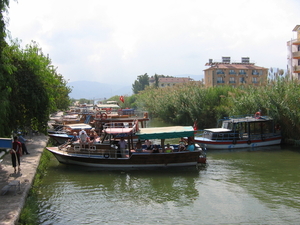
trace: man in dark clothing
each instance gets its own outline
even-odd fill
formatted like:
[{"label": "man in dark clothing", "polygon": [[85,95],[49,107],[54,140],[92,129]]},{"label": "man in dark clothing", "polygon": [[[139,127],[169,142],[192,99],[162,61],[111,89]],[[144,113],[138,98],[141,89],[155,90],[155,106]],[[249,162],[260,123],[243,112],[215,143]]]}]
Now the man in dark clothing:
[{"label": "man in dark clothing", "polygon": [[25,144],[26,140],[27,141],[21,134],[21,132],[18,132],[18,140],[22,145],[22,152],[23,156],[26,152],[26,154],[30,154],[27,150],[27,148]]},{"label": "man in dark clothing", "polygon": [[17,161],[18,163],[18,170],[20,170],[20,157],[22,153],[22,144],[18,141],[18,137],[15,136],[14,138],[14,142],[13,142],[11,151],[10,152],[12,161],[12,165],[14,168],[14,172],[16,172]]}]

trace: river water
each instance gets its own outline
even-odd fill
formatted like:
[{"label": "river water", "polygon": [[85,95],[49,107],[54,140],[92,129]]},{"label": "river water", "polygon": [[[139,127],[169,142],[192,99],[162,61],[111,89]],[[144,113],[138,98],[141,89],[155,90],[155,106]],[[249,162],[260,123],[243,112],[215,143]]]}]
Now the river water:
[{"label": "river water", "polygon": [[291,148],[275,147],[228,151],[207,151],[208,166],[199,168],[140,170],[97,170],[59,164],[54,157],[39,190],[38,203],[40,224],[59,224],[63,225],[72,224],[300,224],[300,150]]}]

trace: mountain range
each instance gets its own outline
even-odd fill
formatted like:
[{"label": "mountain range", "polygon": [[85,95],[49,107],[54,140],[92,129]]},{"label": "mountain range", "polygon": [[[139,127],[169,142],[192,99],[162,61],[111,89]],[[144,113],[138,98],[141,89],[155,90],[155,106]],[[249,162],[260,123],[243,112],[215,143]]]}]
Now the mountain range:
[{"label": "mountain range", "polygon": [[[83,98],[92,100],[100,100],[107,99],[113,96],[118,95],[122,95],[129,96],[133,94],[132,89],[132,85],[125,85],[112,83],[112,84],[103,83],[91,81],[81,80],[83,81],[78,81],[70,82],[66,85],[69,86],[72,90],[72,91],[69,95],[70,98],[77,99],[81,99]],[[183,75],[173,76],[176,77],[189,77],[197,81],[201,80],[204,76],[198,75],[185,74]]]}]

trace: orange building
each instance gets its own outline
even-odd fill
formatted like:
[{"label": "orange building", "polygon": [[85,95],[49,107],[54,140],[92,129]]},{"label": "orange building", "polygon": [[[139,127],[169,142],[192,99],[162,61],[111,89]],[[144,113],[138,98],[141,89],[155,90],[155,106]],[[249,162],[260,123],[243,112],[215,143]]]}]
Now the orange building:
[{"label": "orange building", "polygon": [[222,57],[222,62],[214,62],[211,58],[207,64],[205,65],[210,67],[204,70],[204,87],[212,87],[224,85],[230,85],[234,87],[239,86],[245,86],[250,85],[257,86],[266,84],[268,75],[268,69],[263,67],[256,66],[254,63],[250,63],[250,57],[242,57],[241,62],[231,62],[230,57]]}]

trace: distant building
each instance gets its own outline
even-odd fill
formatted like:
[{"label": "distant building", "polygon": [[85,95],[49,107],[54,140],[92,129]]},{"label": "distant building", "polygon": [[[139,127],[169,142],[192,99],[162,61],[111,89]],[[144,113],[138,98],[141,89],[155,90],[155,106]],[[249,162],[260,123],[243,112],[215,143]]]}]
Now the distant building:
[{"label": "distant building", "polygon": [[239,86],[245,86],[250,85],[257,86],[266,84],[268,75],[268,69],[263,67],[255,66],[255,64],[250,62],[250,57],[242,57],[241,62],[231,62],[230,57],[222,57],[222,62],[214,62],[211,58],[207,64],[205,65],[210,67],[204,70],[204,87],[212,87],[224,85],[229,85],[234,87]]},{"label": "distant building", "polygon": [[288,71],[292,79],[293,78],[300,79],[300,25],[296,25],[294,29],[292,31],[296,32],[297,34],[297,35],[296,39],[290,39],[292,40],[287,42],[288,52]]},{"label": "distant building", "polygon": [[[158,87],[162,88],[165,87],[171,87],[177,84],[180,84],[189,82],[194,81],[193,79],[189,78],[179,78],[173,77],[169,77],[167,78],[159,78],[158,81]],[[149,78],[149,85],[151,86],[155,85],[155,77],[153,76]]]}]

